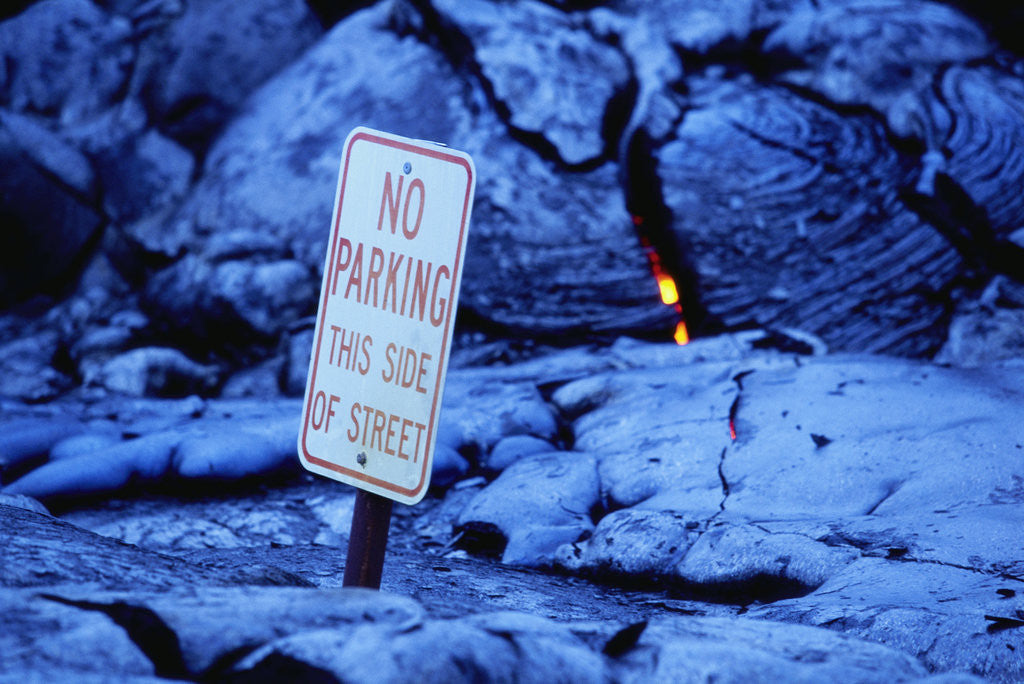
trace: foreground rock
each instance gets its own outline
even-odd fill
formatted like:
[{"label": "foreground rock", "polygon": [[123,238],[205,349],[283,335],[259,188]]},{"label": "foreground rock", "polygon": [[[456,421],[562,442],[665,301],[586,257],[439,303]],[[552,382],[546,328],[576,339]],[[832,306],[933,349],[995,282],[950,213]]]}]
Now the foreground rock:
[{"label": "foreground rock", "polygon": [[[125,654],[126,674],[260,679],[292,671],[352,680],[398,672],[409,652],[440,678],[467,671],[497,678],[528,672],[570,672],[580,679],[638,680],[773,673],[781,678],[913,679],[929,672],[974,673],[996,681],[1016,681],[1024,672],[1012,639],[1022,624],[1021,524],[1022,370],[1012,364],[965,370],[879,357],[805,356],[754,348],[783,338],[755,332],[676,346],[623,341],[602,350],[570,349],[503,367],[467,368],[451,373],[439,443],[463,462],[420,506],[396,508],[383,586],[416,600],[318,593],[339,586],[355,500],[351,489],[295,472],[295,401],[128,400],[7,407],[5,471],[11,476],[0,501],[8,558],[0,582],[13,615],[29,615],[16,628],[31,632],[52,614],[72,631],[85,614],[106,616],[126,630],[149,663]],[[62,660],[22,648],[13,666],[20,670],[93,672],[84,663],[93,647],[88,640]],[[65,517],[57,521],[25,493],[41,496]],[[380,655],[378,669],[364,670],[363,649]],[[561,576],[509,567],[556,568]]]},{"label": "foreground rock", "polygon": [[108,588],[160,590],[192,581],[219,585],[236,583],[229,577],[223,577],[173,557],[149,553],[111,538],[95,534],[40,513],[1,504],[0,531],[4,539],[5,561],[0,582],[2,587],[38,587],[59,584],[86,584]]},{"label": "foreground rock", "polygon": [[[802,357],[752,349],[758,335],[698,341],[686,348],[625,342],[599,352],[570,350],[505,367],[453,371],[441,444],[465,460],[423,508],[398,509],[391,552],[404,559],[384,585],[415,595],[433,614],[455,622],[424,627],[406,644],[402,630],[381,625],[275,636],[235,666],[257,678],[290,663],[361,678],[353,646],[330,650],[354,637],[371,644],[398,641],[446,672],[454,658],[487,668],[543,667],[534,661],[483,661],[475,649],[439,648],[431,635],[446,628],[489,644],[492,623],[463,619],[468,612],[525,607],[571,622],[601,614],[586,650],[575,640],[587,631],[573,626],[571,636],[534,625],[520,638],[573,662],[558,667],[611,668],[615,677],[647,676],[684,661],[710,644],[654,644],[613,663],[593,656],[618,627],[664,614],[664,610],[728,618],[740,606],[772,634],[792,621],[891,646],[928,671],[969,671],[996,680],[1014,681],[1024,671],[1014,651],[1005,647],[1022,621],[1019,452],[1024,444],[1020,367],[985,367],[967,371],[878,357]],[[131,562],[164,568],[148,574],[143,586],[168,586],[169,574],[211,584],[339,584],[354,500],[349,490],[324,482],[297,486],[294,474],[281,470],[255,498],[218,495],[190,501],[176,499],[196,487],[184,483],[225,482],[267,471],[254,456],[266,452],[294,463],[294,425],[267,421],[274,413],[263,402],[135,401],[111,424],[110,403],[63,424],[29,409],[10,441],[26,455],[49,452],[50,460],[7,485],[7,494],[38,493],[64,508],[82,494],[82,483],[116,471],[117,454],[131,450],[138,488],[140,476],[173,495],[124,501],[110,508],[100,502],[64,513],[68,520],[94,531],[178,557],[156,560],[137,550]],[[49,544],[43,572],[29,570],[34,552],[24,541],[9,546],[20,560],[5,583],[28,587],[51,581],[96,583],[121,590],[133,577],[118,579],[104,568],[118,567],[108,554],[131,548],[80,536],[85,542]],[[583,589],[543,575],[490,575],[498,570],[478,561],[466,566],[466,552],[499,557],[512,565],[554,568],[614,585],[635,586],[628,610],[612,598],[581,613],[575,597]],[[727,645],[716,644],[729,667],[791,670],[775,650],[741,657]],[[61,565],[57,548],[104,559]],[[458,585],[476,586],[484,605],[459,595]],[[139,438],[118,444],[114,424]],[[800,648],[820,632],[792,633]],[[32,490],[42,481],[80,489]],[[503,469],[501,451],[523,448]],[[433,582],[460,577],[441,594]],[[100,603],[95,597],[61,594],[70,600]],[[297,413],[298,405],[288,401],[275,410]],[[175,469],[148,471],[152,461]],[[80,545],[99,542],[102,554]]]},{"label": "foreground rock", "polygon": [[[709,672],[745,679],[767,669],[786,680],[838,675],[853,681],[918,678],[926,673],[921,664],[895,650],[813,628],[745,618],[662,615],[647,622],[591,590],[586,620],[565,619],[579,610],[563,583],[541,575],[502,582],[502,586],[531,585],[512,599],[520,601],[531,592],[546,595],[553,618],[499,610],[500,593],[479,599],[469,614],[451,615],[452,603],[433,602],[430,609],[409,598],[366,590],[260,586],[262,579],[222,570],[208,560],[206,568],[101,537],[40,514],[0,505],[0,524],[21,528],[21,549],[34,551],[15,560],[29,568],[45,561],[52,537],[69,544],[64,553],[79,559],[100,554],[106,564],[141,575],[37,574],[30,591],[8,574],[0,578],[0,602],[4,606],[0,644],[6,653],[0,671],[4,678],[72,677],[84,681],[108,677],[133,681],[137,678],[264,680],[285,675],[343,681],[400,681],[406,676],[410,658],[428,680],[562,678],[573,681],[643,681],[703,676]],[[434,570],[411,561],[419,590],[442,589],[453,575],[437,571],[458,561],[433,561]],[[486,570],[477,566],[471,575],[454,574],[473,583],[486,583]],[[161,567],[172,561],[179,580],[168,586]],[[132,587],[147,571],[156,573],[157,580]],[[389,575],[403,565],[394,558]]]},{"label": "foreground rock", "polygon": [[[785,600],[751,611],[758,616],[813,625],[826,625],[831,629],[893,647],[917,657],[931,671],[968,671],[994,681],[1015,681],[1024,674],[1024,658],[1016,651],[1024,608],[1020,595],[1020,575],[982,574],[955,566],[915,561],[909,556],[906,562],[882,558],[863,558],[834,576],[814,593],[800,599]],[[896,547],[893,556],[899,557],[902,547]]]},{"label": "foreground rock", "polygon": [[[990,366],[967,371],[877,357],[792,357],[755,354],[736,360],[608,372],[567,383],[553,393],[553,401],[573,423],[575,452],[561,453],[565,468],[582,457],[596,456],[604,510],[592,531],[552,552],[544,546],[549,524],[544,516],[520,512],[518,525],[503,528],[517,562],[532,565],[555,564],[568,571],[643,586],[670,586],[688,596],[767,605],[756,614],[850,631],[921,656],[931,670],[965,669],[1001,681],[1020,677],[1021,662],[1005,644],[1005,632],[1018,626],[1021,537],[1018,526],[1024,418],[1024,377],[1017,366]],[[497,524],[523,504],[509,486],[514,467],[470,501],[458,522],[465,531]],[[534,557],[522,550],[522,539],[533,539]]]}]

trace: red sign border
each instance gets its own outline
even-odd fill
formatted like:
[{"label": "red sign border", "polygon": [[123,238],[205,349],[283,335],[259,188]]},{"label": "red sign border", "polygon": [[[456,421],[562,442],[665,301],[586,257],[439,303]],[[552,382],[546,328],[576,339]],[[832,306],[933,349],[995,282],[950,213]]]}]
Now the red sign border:
[{"label": "red sign border", "polygon": [[[452,312],[456,307],[457,296],[456,287],[460,280],[463,246],[474,178],[473,167],[465,158],[435,148],[423,147],[360,130],[350,137],[346,146],[341,185],[338,195],[337,208],[332,225],[332,244],[325,284],[333,281],[339,237],[340,219],[352,148],[361,140],[456,164],[463,167],[467,173],[466,190],[455,259],[449,302],[454,303],[447,309],[440,358],[444,363],[439,362],[427,436],[427,445],[432,445],[436,414],[439,408],[439,395],[444,373],[447,366],[447,347],[450,337]],[[318,333],[314,348],[313,367],[304,405],[301,447],[301,455],[307,462],[397,494],[414,499],[421,493],[429,479],[427,467],[429,459],[424,456],[418,485],[413,488],[405,488],[358,471],[315,456],[308,451],[306,440],[310,419],[309,411],[314,393],[325,317],[330,288],[323,286],[323,294],[319,312]]]}]

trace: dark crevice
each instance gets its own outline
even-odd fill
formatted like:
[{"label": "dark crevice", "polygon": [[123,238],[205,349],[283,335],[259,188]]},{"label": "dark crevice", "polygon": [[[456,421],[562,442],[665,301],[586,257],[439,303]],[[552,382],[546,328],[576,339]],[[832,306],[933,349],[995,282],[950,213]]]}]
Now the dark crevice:
[{"label": "dark crevice", "polygon": [[710,318],[698,296],[699,289],[694,267],[686,256],[688,251],[673,229],[671,213],[665,202],[658,173],[653,141],[643,128],[638,128],[625,145],[625,156],[621,166],[627,210],[634,218],[637,233],[642,245],[650,247],[656,255],[661,269],[675,281],[679,299],[677,313],[689,330],[691,337],[715,331],[721,327]]},{"label": "dark crevice", "polygon": [[[985,614],[984,619],[990,622],[986,630],[988,634],[999,632],[1008,629],[1024,627],[1024,620],[1018,618],[1003,616],[997,616]],[[1018,615],[1023,614],[1019,610]]]},{"label": "dark crevice", "polygon": [[474,555],[497,560],[501,559],[508,542],[507,538],[498,527],[490,523],[476,522],[471,522],[455,530],[457,537],[456,546]]},{"label": "dark crevice", "polygon": [[[741,400],[741,394],[743,390],[743,378],[755,371],[749,370],[735,374],[733,380],[737,385],[739,391],[730,406],[728,417],[728,427],[730,439],[730,444],[735,442],[738,436],[736,422]],[[717,468],[717,473],[722,487],[722,498],[719,504],[719,512],[712,517],[716,517],[725,510],[726,503],[731,492],[731,488],[724,471],[724,466],[729,447],[729,445],[722,448]]]},{"label": "dark crevice", "polygon": [[601,6],[607,3],[607,0],[537,0],[540,2],[553,8],[567,13],[579,10],[586,10]]},{"label": "dark crevice", "polygon": [[624,85],[609,98],[603,117],[601,134],[605,144],[603,158],[607,160],[621,160],[622,155],[621,150],[623,143],[627,141],[627,136],[635,110],[640,87],[628,55],[620,51],[630,68],[630,76]]},{"label": "dark crevice", "polygon": [[557,411],[556,416],[557,427],[555,448],[562,451],[573,451],[575,447],[575,434],[573,428],[572,423],[563,419]]},{"label": "dark crevice", "polygon": [[347,0],[343,3],[330,0],[306,0],[306,4],[317,19],[322,27],[326,29],[330,28],[349,15],[359,10],[374,4],[377,0]]},{"label": "dark crevice", "polygon": [[628,625],[617,632],[608,640],[602,649],[602,653],[612,658],[617,658],[632,650],[637,644],[640,637],[649,623],[645,620]]},{"label": "dark crevice", "polygon": [[[81,246],[62,271],[36,285],[30,296],[47,295],[58,301],[64,300],[75,292],[82,276],[91,261],[100,250],[100,246],[109,225],[104,217],[100,221],[83,242]],[[99,207],[88,207],[99,212]],[[0,226],[4,221],[0,219]]]},{"label": "dark crevice", "polygon": [[937,171],[929,189],[926,183],[919,183],[917,187],[906,187],[900,190],[900,197],[904,204],[941,233],[964,259],[969,268],[976,268],[992,274],[1000,273],[1024,283],[1024,249],[1009,240],[999,236],[984,207],[980,206],[958,182],[944,172]]},{"label": "dark crevice", "polygon": [[122,602],[116,602],[108,604],[82,600],[73,600],[51,594],[42,594],[42,598],[76,608],[104,613],[116,624],[122,628],[145,656],[153,663],[155,674],[159,677],[172,678],[187,678],[188,674],[178,638],[174,631],[152,610]]},{"label": "dark crevice", "polygon": [[720,512],[724,512],[726,501],[730,493],[730,487],[723,470],[727,449],[724,447],[721,453],[717,471],[722,487],[723,497],[719,505]]},{"label": "dark crevice", "polygon": [[765,573],[758,573],[751,577],[736,581],[690,585],[678,589],[672,593],[683,597],[710,602],[745,606],[756,602],[762,604],[806,596],[816,590],[818,586],[811,586],[789,577]]},{"label": "dark crevice", "polygon": [[[628,51],[620,51],[630,70],[629,81],[620,93],[621,99],[616,101],[616,109],[620,122],[616,130],[608,127],[603,131],[609,154],[618,160],[620,178],[626,205],[639,241],[660,290],[663,278],[670,278],[675,287],[679,301],[671,303],[662,298],[663,302],[674,309],[674,330],[669,332],[678,344],[689,341],[694,323],[700,316],[688,312],[698,312],[695,280],[692,268],[682,262],[680,246],[671,225],[671,216],[664,202],[654,156],[656,141],[652,140],[643,125],[649,96],[639,78],[637,66]],[[617,47],[619,38],[614,36],[608,40]]]},{"label": "dark crevice", "polygon": [[732,403],[730,405],[728,417],[728,424],[731,441],[735,442],[738,437],[737,419],[740,406],[743,389],[743,379],[755,371],[749,370],[737,374],[733,377],[733,381],[737,384],[738,392]]},{"label": "dark crevice", "polygon": [[610,564],[582,572],[594,581],[632,591],[664,591],[673,600],[694,601],[717,604],[744,606],[754,603],[769,603],[781,600],[803,597],[816,590],[818,586],[811,586],[790,577],[761,572],[741,579],[720,582],[696,583],[685,581],[674,575],[637,575],[622,572]]},{"label": "dark crevice", "polygon": [[692,74],[700,73],[711,67],[724,70],[724,77],[729,79],[744,75],[752,77],[758,82],[764,84],[774,84],[779,75],[794,69],[806,67],[806,62],[802,57],[783,50],[766,51],[764,45],[768,36],[774,30],[775,26],[753,30],[746,36],[741,38],[733,36],[728,37],[702,51],[691,49],[677,45],[673,46],[685,73]]},{"label": "dark crevice", "polygon": [[269,682],[286,682],[298,684],[338,684],[341,680],[329,671],[277,652],[269,654],[251,669],[228,673],[217,680],[228,684],[263,684]]},{"label": "dark crevice", "polygon": [[[755,349],[773,349],[782,352],[810,356],[815,354],[815,347],[809,342],[785,331],[779,330],[769,327],[764,328],[765,335],[751,342],[751,347]],[[742,376],[736,376],[733,380],[737,380]]]}]

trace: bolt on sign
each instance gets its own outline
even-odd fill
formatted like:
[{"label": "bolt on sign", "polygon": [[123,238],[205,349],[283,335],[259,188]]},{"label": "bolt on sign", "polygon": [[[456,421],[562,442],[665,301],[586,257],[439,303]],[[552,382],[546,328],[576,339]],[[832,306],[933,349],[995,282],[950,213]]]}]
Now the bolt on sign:
[{"label": "bolt on sign", "polygon": [[348,136],[343,150],[298,442],[300,461],[309,470],[399,502],[413,504],[422,499],[428,487],[476,180],[473,162],[467,154],[434,144],[358,127]]}]

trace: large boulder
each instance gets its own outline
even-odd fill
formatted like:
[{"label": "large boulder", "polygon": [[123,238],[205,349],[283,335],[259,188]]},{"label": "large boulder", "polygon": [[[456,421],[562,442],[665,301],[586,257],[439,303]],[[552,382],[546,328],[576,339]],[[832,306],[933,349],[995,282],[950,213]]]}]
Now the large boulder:
[{"label": "large boulder", "polygon": [[818,91],[832,102],[869,105],[884,113],[901,94],[930,84],[933,74],[947,64],[964,62],[986,56],[993,51],[992,43],[978,24],[946,4],[924,0],[855,0],[843,2],[809,3],[788,15],[780,25],[767,36],[764,47],[769,53],[781,53],[800,64],[782,75],[786,81]]},{"label": "large boulder", "polygon": [[889,145],[884,129],[868,116],[845,115],[782,88],[760,85],[751,80],[723,81],[713,78],[693,80],[692,107],[676,130],[674,139],[655,151],[656,171],[671,218],[671,228],[695,272],[700,299],[709,316],[727,325],[790,326],[815,332],[832,348],[918,355],[935,352],[944,336],[945,307],[942,292],[957,272],[960,257],[939,232],[901,204],[898,192],[909,180],[898,155]]},{"label": "large boulder", "polygon": [[71,124],[93,117],[118,101],[130,77],[133,51],[130,41],[131,25],[123,18],[111,16],[88,0],[43,0],[32,5],[21,14],[0,24],[0,53],[3,64],[3,85],[0,89],[0,103],[14,111],[48,116],[64,124]]},{"label": "large boulder", "polygon": [[744,378],[734,425],[738,437],[723,458],[721,473],[730,490],[723,509],[731,515],[757,520],[858,515],[897,515],[996,503],[1020,503],[1023,493],[1012,484],[1024,477],[1024,467],[1019,458],[1022,440],[1021,370],[996,368],[965,371],[877,358],[858,361],[834,357],[796,368],[754,372]]},{"label": "large boulder", "polygon": [[320,36],[320,26],[303,0],[260,0],[255,2],[225,3],[214,0],[191,0],[176,7],[171,3],[155,7],[150,2],[128,10],[135,25],[147,34],[139,49],[138,89],[152,120],[167,134],[191,146],[203,146],[254,89],[305,51]]},{"label": "large boulder", "polygon": [[982,65],[980,60],[992,56],[996,48],[981,25],[944,3],[901,0],[859,0],[804,8],[793,13],[765,39],[765,51],[797,62],[781,74],[782,80],[814,92],[833,104],[870,106],[883,116],[897,135],[914,141],[906,149],[923,148],[918,174],[901,192],[908,205],[933,225],[972,263],[1024,280],[1023,251],[1006,237],[1024,224],[1024,205],[1015,189],[1022,182],[1019,139],[1024,128],[1024,90],[1021,86],[1019,67],[1012,67],[1012,60],[999,58]]},{"label": "large boulder", "polygon": [[598,40],[589,32],[585,16],[563,12],[533,0],[499,3],[482,0],[433,0],[431,4],[445,39],[455,50],[462,49],[481,78],[485,89],[515,132],[532,138],[559,160],[570,166],[591,163],[614,151],[614,136],[607,141],[604,134],[623,119],[624,96],[631,75],[625,58],[615,47]]},{"label": "large boulder", "polygon": [[457,525],[466,537],[464,543],[472,548],[500,551],[503,562],[527,566],[550,565],[555,551],[563,544],[570,543],[591,532],[590,510],[598,503],[598,481],[594,457],[588,453],[555,452],[527,457],[511,466],[496,480],[472,499],[460,515]]},{"label": "large boulder", "polygon": [[322,267],[330,224],[330,214],[344,139],[355,126],[364,125],[416,138],[457,143],[457,132],[467,130],[470,116],[463,99],[463,87],[440,55],[410,36],[402,37],[391,30],[392,13],[386,4],[353,15],[335,27],[299,59],[255,92],[209,151],[199,183],[169,227],[185,248],[202,253],[207,235],[226,229],[242,229],[273,238],[281,250],[293,253],[301,262]]},{"label": "large boulder", "polygon": [[[166,253],[189,250],[195,254],[157,276],[150,300],[154,314],[187,329],[191,322],[217,318],[221,312],[203,291],[181,297],[162,294],[185,291],[194,278],[212,293],[218,290],[211,235],[229,226],[270,241],[278,255],[306,265],[314,281],[322,269],[341,149],[348,132],[357,125],[366,125],[412,137],[443,141],[472,153],[480,176],[466,262],[462,303],[477,316],[515,330],[551,333],[666,329],[674,313],[659,303],[657,288],[622,201],[616,166],[609,163],[585,174],[562,171],[510,137],[503,122],[481,105],[482,92],[450,66],[442,54],[402,31],[401,15],[386,3],[347,17],[297,62],[259,89],[209,152],[201,181],[161,234]],[[304,307],[311,311],[316,298],[309,288],[295,286],[287,297],[296,304],[283,315],[265,313],[282,331]],[[256,298],[252,305],[259,310],[264,300]],[[256,321],[258,312],[243,318]]]},{"label": "large boulder", "polygon": [[146,286],[144,301],[157,319],[173,334],[202,339],[205,344],[228,344],[242,349],[274,338],[300,319],[314,312],[317,289],[315,274],[303,264],[291,259],[243,258],[220,261],[187,254],[174,264],[155,275]]}]

